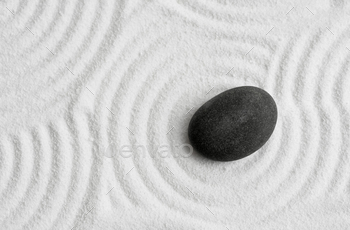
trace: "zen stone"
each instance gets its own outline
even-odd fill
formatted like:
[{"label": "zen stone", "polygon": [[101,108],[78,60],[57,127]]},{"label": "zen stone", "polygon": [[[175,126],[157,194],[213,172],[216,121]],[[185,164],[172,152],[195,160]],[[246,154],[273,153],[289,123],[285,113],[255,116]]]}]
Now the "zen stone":
[{"label": "zen stone", "polygon": [[191,120],[188,129],[188,135],[193,148],[207,158],[218,161],[234,161],[249,156],[260,148],[268,141],[274,130],[277,120],[277,107],[273,98],[265,91],[259,88],[250,86],[244,86],[231,89],[224,92],[209,100],[196,111]]}]

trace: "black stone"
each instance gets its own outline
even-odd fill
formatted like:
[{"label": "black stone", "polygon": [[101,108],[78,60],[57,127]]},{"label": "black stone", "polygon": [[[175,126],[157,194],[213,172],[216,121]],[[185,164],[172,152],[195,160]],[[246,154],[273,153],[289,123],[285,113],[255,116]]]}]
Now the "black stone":
[{"label": "black stone", "polygon": [[267,142],[274,130],[277,120],[277,107],[273,98],[265,91],[259,88],[250,86],[244,86],[228,90],[216,96],[208,101],[196,111],[191,120],[188,129],[188,135],[193,148],[206,157],[213,160],[220,161],[234,161],[248,156],[256,151],[260,148]]}]

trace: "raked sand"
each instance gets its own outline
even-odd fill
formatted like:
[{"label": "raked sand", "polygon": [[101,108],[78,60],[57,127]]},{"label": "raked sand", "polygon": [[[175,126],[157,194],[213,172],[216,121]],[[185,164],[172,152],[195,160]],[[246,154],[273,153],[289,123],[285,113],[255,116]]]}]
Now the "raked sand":
[{"label": "raked sand", "polygon": [[[262,0],[229,0],[90,1],[40,0],[22,1],[17,0],[0,2],[0,229],[230,229],[350,229],[350,3],[345,0]],[[206,101],[224,90],[243,85],[251,85],[263,88],[275,98],[279,114],[276,129],[267,144],[256,153],[240,161],[221,163],[208,160],[195,153],[188,157],[180,154],[178,147],[188,143],[187,126],[196,109]],[[125,145],[145,145],[146,153],[135,150],[132,157],[123,158],[116,149]],[[168,155],[160,157],[154,155],[160,145],[170,146]]]}]

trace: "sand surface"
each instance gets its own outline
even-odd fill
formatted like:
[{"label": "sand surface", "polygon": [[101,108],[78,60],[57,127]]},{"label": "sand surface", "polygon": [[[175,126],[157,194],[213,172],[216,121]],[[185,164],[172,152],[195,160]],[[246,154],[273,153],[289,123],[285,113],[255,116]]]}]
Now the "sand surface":
[{"label": "sand surface", "polygon": [[[260,1],[246,0],[170,0],[148,1],[15,0],[0,2],[0,229],[219,229],[228,230],[244,229],[350,229],[350,3],[345,0],[264,0]],[[204,102],[225,90],[242,85],[251,85],[263,88],[274,97],[278,106],[279,116],[275,131],[266,145],[253,155],[236,162],[218,163],[205,159],[195,152],[189,156],[181,146],[188,144],[187,127],[192,115]],[[122,146],[144,146],[133,150],[130,158],[120,154]],[[159,146],[167,146],[168,151],[158,155]]]}]

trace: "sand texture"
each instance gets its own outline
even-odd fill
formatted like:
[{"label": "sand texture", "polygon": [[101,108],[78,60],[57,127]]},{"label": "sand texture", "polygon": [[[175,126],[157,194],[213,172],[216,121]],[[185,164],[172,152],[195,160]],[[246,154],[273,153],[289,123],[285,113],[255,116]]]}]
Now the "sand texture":
[{"label": "sand texture", "polygon": [[[4,0],[0,5],[0,230],[31,229],[209,229],[225,230],[304,229],[350,229],[350,2],[345,0],[160,0],[156,1],[76,0]],[[244,85],[258,86],[269,92],[276,101],[279,115],[275,130],[270,139],[260,150],[248,157],[236,162],[214,162],[204,158],[195,152],[187,157],[177,146],[188,143],[187,128],[192,115],[206,101],[225,90]],[[122,157],[116,149],[125,145],[143,145],[148,152],[134,151],[131,157]],[[157,150],[160,145],[170,146],[167,155],[157,156]]]}]

